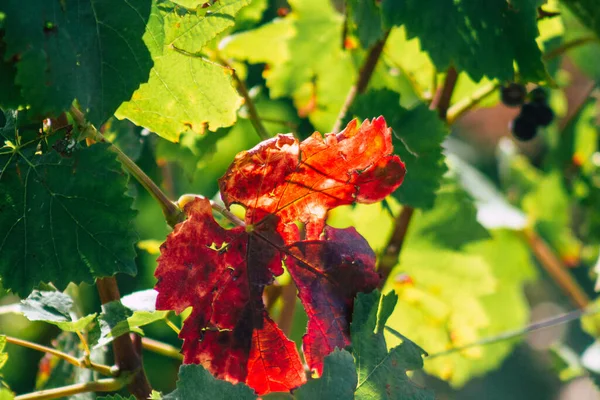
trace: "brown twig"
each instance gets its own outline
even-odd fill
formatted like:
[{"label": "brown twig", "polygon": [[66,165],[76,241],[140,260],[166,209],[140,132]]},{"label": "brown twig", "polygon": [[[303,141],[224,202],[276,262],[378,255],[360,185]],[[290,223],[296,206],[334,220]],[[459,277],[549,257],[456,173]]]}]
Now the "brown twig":
[{"label": "brown twig", "polygon": [[532,229],[526,229],[524,233],[531,249],[538,261],[554,281],[563,291],[575,306],[582,309],[586,307],[589,303],[589,298],[583,290],[577,283],[557,256],[543,239]]},{"label": "brown twig", "polygon": [[590,81],[582,92],[582,94],[575,103],[575,106],[569,109],[567,114],[559,123],[559,129],[562,133],[572,122],[587,102],[590,96],[596,87],[596,81]]},{"label": "brown twig", "polygon": [[383,287],[389,276],[392,270],[398,263],[399,255],[403,245],[407,231],[415,209],[409,206],[404,206],[398,216],[395,220],[394,229],[382,256],[379,263],[378,270],[382,278],[380,282],[380,287]]},{"label": "brown twig", "polygon": [[548,61],[553,59],[563,54],[572,49],[588,43],[598,42],[600,40],[594,35],[589,35],[591,36],[586,36],[578,38],[568,42],[564,43],[558,47],[548,52],[543,55],[543,60]]},{"label": "brown twig", "polygon": [[335,124],[331,132],[339,132],[345,116],[358,94],[363,93],[366,89],[381,55],[390,32],[388,30],[384,36],[371,47],[367,56],[362,66],[361,66],[356,84],[351,88],[341,109]]},{"label": "brown twig", "polygon": [[437,91],[435,96],[433,100],[430,105],[430,109],[434,110],[437,109],[440,120],[446,121],[447,112],[450,105],[452,95],[457,82],[458,76],[458,72],[454,67],[450,67],[447,72],[445,78],[444,85]]},{"label": "brown twig", "polygon": [[[139,400],[147,399],[150,396],[152,389],[147,379],[142,362],[141,354],[136,351],[130,335],[121,335],[112,341],[113,350],[116,364],[120,371],[127,372],[131,372],[133,376],[127,387],[130,392]],[[116,280],[113,276],[96,280],[96,284],[102,305],[112,301],[120,301],[120,295]]]}]

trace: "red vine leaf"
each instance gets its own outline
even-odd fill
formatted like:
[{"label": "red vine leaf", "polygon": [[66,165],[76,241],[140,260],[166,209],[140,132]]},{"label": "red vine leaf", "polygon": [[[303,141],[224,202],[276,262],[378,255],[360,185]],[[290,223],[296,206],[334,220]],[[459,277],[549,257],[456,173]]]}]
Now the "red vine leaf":
[{"label": "red vine leaf", "polygon": [[[156,273],[157,309],[181,311],[192,306],[192,313],[185,322],[180,335],[183,340],[184,363],[200,363],[218,377],[233,382],[245,382],[260,395],[275,391],[289,391],[307,381],[300,358],[295,346],[268,316],[262,298],[264,288],[283,272],[282,263],[287,267],[295,283],[309,318],[307,334],[303,338],[305,358],[310,368],[320,374],[323,367],[323,360],[335,347],[342,348],[349,344],[349,320],[354,297],[357,292],[374,290],[380,278],[375,271],[375,255],[365,240],[353,228],[335,229],[324,225],[327,211],[339,205],[380,200],[400,186],[405,172],[404,165],[397,156],[392,155],[391,133],[382,117],[359,125],[353,120],[343,132],[322,137],[317,133],[301,143],[289,135],[280,135],[238,155],[220,182],[222,197],[227,206],[237,202],[246,208],[246,227],[224,229],[214,219],[209,201],[198,198],[184,206],[188,219],[177,226],[162,246]],[[303,239],[297,221],[305,224],[305,235]]]}]

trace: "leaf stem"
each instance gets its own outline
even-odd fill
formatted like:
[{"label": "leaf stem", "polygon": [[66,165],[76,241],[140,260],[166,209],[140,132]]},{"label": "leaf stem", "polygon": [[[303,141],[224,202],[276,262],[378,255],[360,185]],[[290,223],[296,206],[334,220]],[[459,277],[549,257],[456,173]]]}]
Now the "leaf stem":
[{"label": "leaf stem", "polygon": [[363,64],[360,69],[357,82],[350,90],[340,111],[337,119],[331,132],[339,132],[346,114],[353,103],[357,95],[364,92],[367,88],[376,66],[382,53],[390,33],[390,31],[387,31],[382,38],[371,47]]},{"label": "leaf stem", "polygon": [[[169,225],[173,227],[184,219],[184,215],[174,202],[172,202],[153,180],[146,175],[133,160],[132,160],[115,145],[111,144],[109,150],[115,153],[118,159],[131,174],[150,194],[160,205],[166,220]],[[72,105],[69,112],[78,126],[79,129],[89,137],[99,142],[105,142],[109,143],[105,137],[92,125],[87,122],[83,113]]]},{"label": "leaf stem", "polygon": [[67,397],[80,393],[93,392],[112,392],[120,390],[126,383],[126,381],[122,379],[109,378],[90,382],[80,383],[62,387],[38,391],[23,395],[17,396],[13,400],[46,400]]},{"label": "leaf stem", "polygon": [[180,330],[173,322],[169,320],[168,316],[166,316],[164,320],[167,325],[168,326],[178,335],[180,334]]},{"label": "leaf stem", "polygon": [[554,253],[550,247],[533,229],[526,229],[524,232],[526,238],[533,253],[539,262],[555,282],[563,291],[568,297],[574,305],[581,309],[585,308],[589,303],[589,299],[587,295],[574,279],[560,260],[558,256]]},{"label": "leaf stem", "polygon": [[152,339],[144,337],[142,340],[142,347],[146,350],[171,358],[182,361],[183,357],[179,349],[175,347],[165,343]]},{"label": "leaf stem", "polygon": [[256,132],[261,139],[264,140],[271,138],[271,136],[266,129],[262,122],[255,105],[252,99],[244,82],[239,76],[234,68],[223,59],[219,58],[219,60],[221,63],[232,71],[232,76],[237,85],[238,90],[241,96],[244,98],[245,104],[248,110],[249,118]]},{"label": "leaf stem", "polygon": [[500,82],[491,82],[486,85],[476,90],[471,96],[464,98],[457,102],[448,109],[446,118],[449,125],[451,125],[464,114],[469,111],[487,97],[495,92],[500,86]]},{"label": "leaf stem", "polygon": [[445,78],[444,85],[437,91],[433,100],[430,105],[430,109],[437,110],[439,115],[440,119],[447,122],[447,113],[450,106],[451,98],[458,79],[458,72],[454,67],[450,67],[447,72]]},{"label": "leaf stem", "polygon": [[[553,317],[536,322],[530,324],[524,328],[504,332],[498,335],[489,337],[461,346],[448,349],[441,352],[429,355],[426,360],[455,353],[474,347],[497,343],[503,341],[528,334],[537,331],[576,320],[586,315],[597,314],[600,310],[596,307],[592,307],[585,309],[578,309]],[[387,326],[386,330],[391,331]]]},{"label": "leaf stem", "polygon": [[[142,363],[141,354],[136,351],[135,347],[130,335],[121,335],[112,342],[113,351],[115,359],[115,363],[121,372],[129,372],[133,374],[131,381],[128,384],[128,389],[138,400],[142,400],[146,399],[150,396],[152,389],[147,379]],[[106,278],[100,278],[96,280],[96,284],[102,305],[112,301],[120,301],[120,295],[117,283],[115,277],[108,277]]]},{"label": "leaf stem", "polygon": [[91,369],[101,374],[108,376],[114,376],[110,366],[100,364],[96,364],[91,362],[87,363],[86,362],[61,351],[56,349],[21,339],[9,336],[5,336],[7,342],[19,346],[28,348],[53,355],[77,367]]}]

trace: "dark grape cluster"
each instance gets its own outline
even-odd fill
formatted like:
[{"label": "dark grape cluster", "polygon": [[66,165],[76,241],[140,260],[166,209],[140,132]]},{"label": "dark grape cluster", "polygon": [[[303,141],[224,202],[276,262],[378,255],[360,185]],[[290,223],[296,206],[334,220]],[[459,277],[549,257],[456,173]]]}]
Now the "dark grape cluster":
[{"label": "dark grape cluster", "polygon": [[522,141],[528,141],[535,137],[537,131],[540,126],[548,126],[554,118],[554,114],[548,103],[548,97],[546,91],[539,87],[535,88],[528,95],[526,89],[523,85],[516,83],[511,83],[501,88],[501,98],[503,103],[510,107],[521,107],[521,111],[511,123],[511,130],[515,138]]}]

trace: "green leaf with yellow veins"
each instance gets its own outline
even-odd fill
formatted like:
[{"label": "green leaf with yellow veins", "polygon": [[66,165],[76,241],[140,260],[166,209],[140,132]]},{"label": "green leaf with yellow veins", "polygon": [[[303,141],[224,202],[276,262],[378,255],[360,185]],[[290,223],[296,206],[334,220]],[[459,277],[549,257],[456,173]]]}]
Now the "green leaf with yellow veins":
[{"label": "green leaf with yellow veins", "polygon": [[8,354],[4,352],[4,350],[6,343],[6,336],[4,335],[0,335],[0,369],[2,369],[6,363],[8,359]]},{"label": "green leaf with yellow veins", "polygon": [[483,2],[474,2],[463,0],[452,1],[424,0],[409,0],[405,1],[383,0],[381,4],[384,26],[405,25],[409,38],[419,37],[422,47],[429,55],[439,70],[444,71],[452,65],[466,72],[476,81],[486,76],[491,79],[512,80],[515,74],[514,63],[518,66],[520,77],[526,81],[542,81],[547,79],[547,74],[541,59],[541,52],[536,42],[539,33],[536,26],[538,1],[518,0],[510,2],[503,0],[494,0]]},{"label": "green leaf with yellow veins", "polygon": [[14,62],[17,70],[15,83],[20,87],[22,99],[36,116],[55,116],[68,109],[76,98],[84,110],[89,121],[99,126],[111,116],[123,101],[127,101],[142,82],[146,81],[152,64],[149,52],[141,38],[151,13],[151,1],[131,2],[124,0],[99,1],[89,0],[76,2],[36,0],[23,3],[17,0],[5,0],[0,3],[0,12],[5,14],[4,22],[6,50],[2,60]]},{"label": "green leaf with yellow veins", "polygon": [[167,12],[164,18],[165,28],[165,42],[167,46],[171,46],[189,53],[197,53],[201,51],[203,47],[219,33],[234,25],[235,21],[234,16],[244,7],[250,3],[250,0],[220,0],[215,2],[207,8],[198,8],[194,10],[180,10],[175,7]]},{"label": "green leaf with yellow veins", "polygon": [[[25,298],[39,282],[51,282],[62,289],[70,282],[84,282],[93,283],[96,277],[111,276],[121,271],[132,275],[136,273],[134,243],[137,238],[133,223],[136,212],[131,209],[132,199],[125,195],[127,188],[127,178],[114,154],[108,150],[108,144],[96,144],[89,147],[74,150],[71,156],[66,158],[53,151],[40,155],[34,153],[36,146],[25,147],[13,152],[0,154],[0,233],[0,275],[4,286]],[[0,140],[16,143],[17,138],[13,116],[0,131]]]},{"label": "green leaf with yellow veins", "polygon": [[287,43],[296,33],[294,26],[288,19],[277,19],[255,29],[235,34],[227,37],[219,44],[219,48],[222,54],[227,57],[247,61],[250,63],[265,63],[273,65],[278,65],[287,61],[290,57],[290,52]]},{"label": "green leaf with yellow veins", "polygon": [[[173,3],[165,2],[159,7],[155,5],[148,23],[143,39],[151,53],[154,63],[148,82],[141,85],[132,96],[130,101],[123,103],[115,115],[120,118],[127,118],[136,124],[144,127],[171,141],[177,141],[181,133],[190,130],[196,133],[202,133],[207,125],[209,130],[214,131],[219,128],[232,125],[236,119],[236,111],[242,103],[242,99],[233,87],[230,70],[197,54],[189,54],[183,49],[178,50],[169,42],[180,40],[182,45],[198,50],[189,40],[191,25],[186,23],[188,30],[178,37],[176,32],[178,9]],[[245,2],[238,0],[223,0],[209,7],[226,7],[220,9],[223,14],[216,17],[209,13],[202,16],[196,15],[192,18],[200,25],[207,20],[213,21],[202,25],[205,29],[199,36],[199,42],[204,44],[215,37],[226,28],[234,24],[234,15]]]},{"label": "green leaf with yellow veins", "polygon": [[[301,117],[308,117],[317,130],[330,131],[350,88],[355,81],[356,71],[351,55],[341,49],[340,40],[342,29],[343,18],[333,7],[330,2],[318,0],[290,0],[292,11],[284,20],[277,19],[256,29],[233,36],[221,45],[225,54],[254,63],[267,61],[269,68],[264,73],[272,98],[291,97]],[[264,49],[259,51],[255,53],[255,49]]]},{"label": "green leaf with yellow veins", "polygon": [[[514,329],[520,329],[526,325],[529,317],[528,304],[523,292],[523,283],[535,277],[535,268],[531,262],[528,247],[518,233],[506,230],[493,231],[491,239],[468,244],[461,253],[443,252],[441,260],[436,257],[440,250],[433,247],[420,251],[420,260],[414,260],[411,254],[420,248],[407,240],[400,263],[393,272],[388,287],[398,293],[400,301],[388,323],[393,328],[406,335],[433,354],[464,345]],[[470,347],[462,351],[428,359],[425,368],[427,372],[448,381],[454,386],[461,386],[474,377],[482,375],[498,367],[515,345],[516,341],[504,341],[496,344]],[[446,272],[444,265],[452,265],[462,271]],[[471,268],[479,272],[479,278],[469,274]],[[486,287],[479,291],[476,285],[481,281]],[[393,335],[387,335],[390,343],[394,343]],[[460,276],[463,282],[459,283],[454,280]]]}]

